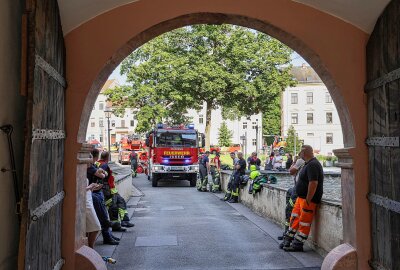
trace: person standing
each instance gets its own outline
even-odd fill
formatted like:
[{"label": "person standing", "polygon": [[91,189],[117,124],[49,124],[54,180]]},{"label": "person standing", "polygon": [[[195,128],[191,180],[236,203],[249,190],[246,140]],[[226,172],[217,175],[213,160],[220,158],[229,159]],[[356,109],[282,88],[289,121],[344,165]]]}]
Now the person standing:
[{"label": "person standing", "polygon": [[285,165],[286,170],[289,170],[291,167],[293,163],[293,157],[291,153],[287,153],[286,155],[287,159]]},{"label": "person standing", "polygon": [[261,160],[257,157],[257,153],[256,152],[252,152],[251,156],[247,159],[248,168],[250,171],[250,166],[252,165],[256,165],[258,171],[260,168],[261,164]]},{"label": "person standing", "polygon": [[101,229],[101,225],[98,218],[93,204],[92,193],[95,190],[100,190],[102,186],[100,184],[94,183],[89,184],[89,180],[87,178],[86,197],[86,232],[88,240],[88,246],[93,249],[94,247],[95,241],[99,232]]},{"label": "person standing", "polygon": [[285,236],[283,249],[288,252],[299,251],[303,251],[303,246],[309,235],[311,228],[312,221],[314,217],[317,206],[321,201],[323,193],[323,169],[319,161],[314,156],[312,147],[308,145],[304,145],[302,148],[305,164],[300,172],[296,186],[297,199],[293,208],[290,221],[290,226]]},{"label": "person standing", "polygon": [[220,168],[221,170],[220,154],[216,152],[215,156],[210,159],[210,171],[212,179],[212,186],[211,191],[214,192],[212,193],[219,192],[220,188]]},{"label": "person standing", "polygon": [[244,158],[243,157],[243,153],[239,152],[238,153],[238,160],[235,165],[235,170],[232,183],[232,191],[230,200],[227,202],[232,203],[237,203],[238,201],[239,193],[240,177],[244,175],[245,175],[246,167],[246,162]]},{"label": "person standing", "polygon": [[272,151],[266,161],[265,168],[265,170],[272,170],[274,168],[275,160],[275,153]]},{"label": "person standing", "polygon": [[[303,153],[303,151],[300,151],[298,158],[296,160],[289,169],[289,171],[290,175],[294,176],[294,186],[288,189],[287,193],[286,194],[285,223],[285,229],[283,235],[283,236],[278,237],[278,240],[283,240],[289,228],[290,224],[290,220],[292,211],[297,198],[296,190],[295,187],[297,183],[297,179],[299,175],[300,170],[301,170],[305,163]],[[284,245],[284,242],[282,242],[279,247],[282,249]]]},{"label": "person standing", "polygon": [[274,170],[281,170],[282,168],[283,158],[279,152],[280,151],[278,151],[275,156],[273,167]]},{"label": "person standing", "polygon": [[[232,173],[228,183],[227,185],[227,189],[225,193],[225,194],[223,199],[220,200],[226,201],[230,200],[232,193],[232,186],[233,178],[234,174]],[[232,160],[233,170],[235,167],[235,166],[239,159],[236,156],[235,152],[231,152],[230,155],[230,156]]]},{"label": "person standing", "polygon": [[199,164],[200,182],[198,188],[199,191],[207,191],[208,175],[210,171],[210,162],[209,158],[210,152],[208,151],[206,151],[201,157]]},{"label": "person standing", "polygon": [[135,150],[132,150],[130,154],[130,159],[132,174],[132,176],[136,177],[137,175],[138,159],[138,155]]}]

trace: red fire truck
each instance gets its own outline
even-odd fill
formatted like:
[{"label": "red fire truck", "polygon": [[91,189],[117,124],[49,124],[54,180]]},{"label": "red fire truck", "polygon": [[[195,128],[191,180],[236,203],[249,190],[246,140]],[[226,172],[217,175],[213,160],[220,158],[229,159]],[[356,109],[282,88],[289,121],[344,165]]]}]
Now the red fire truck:
[{"label": "red fire truck", "polygon": [[199,148],[204,144],[204,136],[194,129],[193,123],[187,126],[171,127],[162,124],[158,124],[155,129],[147,134],[146,145],[148,146],[149,160],[148,179],[152,181],[152,186],[156,187],[159,180],[187,180],[190,182],[190,186],[195,186],[199,169],[198,159],[199,155]]},{"label": "red fire truck", "polygon": [[118,157],[119,163],[124,164],[130,164],[130,155],[132,150],[134,150],[139,154],[145,146],[143,141],[140,140],[139,137],[135,136],[126,136],[122,138],[121,137],[120,145],[120,149]]}]

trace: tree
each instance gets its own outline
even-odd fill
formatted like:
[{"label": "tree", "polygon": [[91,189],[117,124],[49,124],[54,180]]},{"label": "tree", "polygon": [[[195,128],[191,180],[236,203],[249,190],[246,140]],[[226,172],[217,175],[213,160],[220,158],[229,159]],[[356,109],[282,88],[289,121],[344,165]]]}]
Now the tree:
[{"label": "tree", "polygon": [[[296,153],[297,154],[299,153],[301,149],[302,143],[301,139],[299,138],[296,132],[294,127],[291,125],[288,130],[286,141],[287,143],[287,147],[286,152],[292,153],[292,154]],[[295,150],[296,148],[296,152]]]},{"label": "tree", "polygon": [[226,114],[235,116],[250,115],[266,111],[280,94],[283,89],[294,83],[289,72],[291,49],[277,40],[266,35],[246,28],[230,25],[197,25],[177,29],[162,35],[150,41],[135,51],[121,63],[121,74],[127,75],[127,84],[105,92],[109,99],[120,113],[126,108],[137,108],[138,129],[143,132],[150,128],[155,122],[168,120],[172,122],[188,120],[183,117],[189,108],[199,110],[205,107],[206,111],[205,119],[206,149],[210,144],[211,110],[221,108]]},{"label": "tree", "polygon": [[263,134],[268,135],[281,135],[281,97],[277,97],[276,99],[272,100],[268,106],[268,110],[264,111],[262,118],[263,116],[262,122],[263,120]]},{"label": "tree", "polygon": [[218,137],[219,146],[224,147],[228,147],[232,144],[231,139],[232,141],[233,132],[230,130],[225,122],[223,122],[219,128]]}]

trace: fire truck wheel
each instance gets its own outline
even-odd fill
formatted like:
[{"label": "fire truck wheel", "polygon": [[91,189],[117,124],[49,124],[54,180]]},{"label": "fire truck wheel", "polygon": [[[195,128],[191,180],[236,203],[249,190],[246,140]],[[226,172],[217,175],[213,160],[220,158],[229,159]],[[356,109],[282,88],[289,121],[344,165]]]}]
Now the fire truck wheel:
[{"label": "fire truck wheel", "polygon": [[157,176],[153,174],[151,178],[152,183],[152,187],[157,187],[158,177]]}]

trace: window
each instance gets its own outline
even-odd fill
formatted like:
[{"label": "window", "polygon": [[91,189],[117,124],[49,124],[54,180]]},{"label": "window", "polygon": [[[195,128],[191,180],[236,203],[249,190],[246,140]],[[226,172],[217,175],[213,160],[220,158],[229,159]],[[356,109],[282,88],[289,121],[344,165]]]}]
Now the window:
[{"label": "window", "polygon": [[103,135],[101,133],[99,136],[99,140],[102,144],[103,140]]},{"label": "window", "polygon": [[[190,147],[196,147],[197,145],[197,137],[196,133],[183,133],[163,132],[159,132],[158,134],[157,132],[157,137],[156,142],[157,146],[161,146]],[[168,155],[175,156],[177,152],[175,151],[168,151],[171,153],[166,155]]]},{"label": "window", "polygon": [[257,142],[257,140],[256,139],[252,139],[252,145],[255,146],[256,146]]},{"label": "window", "polygon": [[95,127],[95,122],[96,121],[92,120],[90,125],[91,127]]},{"label": "window", "polygon": [[298,94],[296,93],[291,93],[291,104],[298,104]]},{"label": "window", "polygon": [[313,93],[311,92],[307,92],[307,104],[313,104]]},{"label": "window", "polygon": [[199,116],[199,124],[203,124],[204,122],[204,117],[201,113]]},{"label": "window", "polygon": [[298,124],[298,114],[296,113],[292,113],[291,116],[291,123],[294,124]]},{"label": "window", "polygon": [[247,129],[247,122],[243,122],[243,129]]},{"label": "window", "polygon": [[130,120],[130,126],[133,127],[134,125],[134,120]]},{"label": "window", "polygon": [[333,133],[326,133],[326,144],[333,144]]},{"label": "window", "polygon": [[90,139],[93,140],[95,139],[95,135],[93,134],[91,134]]},{"label": "window", "polygon": [[257,127],[257,122],[252,122],[252,129],[256,129]]},{"label": "window", "polygon": [[326,93],[325,98],[325,102],[328,103],[332,103],[332,99],[330,94],[327,92]]},{"label": "window", "polygon": [[307,133],[307,136],[310,137],[314,137],[314,133]]},{"label": "window", "polygon": [[307,113],[307,124],[313,124],[313,113]]},{"label": "window", "polygon": [[115,120],[111,120],[111,127],[115,127]]},{"label": "window", "polygon": [[104,123],[103,118],[100,118],[99,121],[99,127],[104,127]]},{"label": "window", "polygon": [[125,120],[121,120],[121,127],[125,127]]},{"label": "window", "polygon": [[104,110],[104,104],[105,103],[101,102],[99,104],[99,110]]},{"label": "window", "polygon": [[328,124],[332,124],[333,123],[333,119],[332,112],[327,112],[326,115],[326,123]]}]

